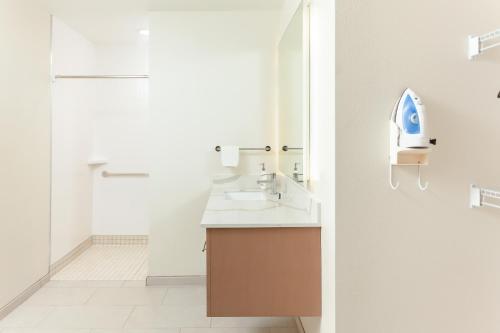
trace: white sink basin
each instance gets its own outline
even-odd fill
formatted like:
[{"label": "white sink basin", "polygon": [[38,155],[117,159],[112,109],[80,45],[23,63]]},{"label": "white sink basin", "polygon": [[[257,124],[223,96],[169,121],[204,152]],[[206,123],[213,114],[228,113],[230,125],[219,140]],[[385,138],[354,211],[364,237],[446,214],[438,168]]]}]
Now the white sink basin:
[{"label": "white sink basin", "polygon": [[265,193],[264,193],[260,191],[227,191],[226,193],[225,191],[225,196],[226,200],[245,201],[264,201],[267,199]]}]

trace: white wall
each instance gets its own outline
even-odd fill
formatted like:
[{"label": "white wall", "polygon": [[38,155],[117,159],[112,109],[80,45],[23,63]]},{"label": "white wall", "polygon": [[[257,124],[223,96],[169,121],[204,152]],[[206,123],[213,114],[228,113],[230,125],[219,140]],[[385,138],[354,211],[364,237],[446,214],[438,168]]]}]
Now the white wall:
[{"label": "white wall", "polygon": [[[134,79],[116,80],[95,80],[94,83],[97,88],[93,155],[97,157],[105,157],[109,163],[96,169],[94,176],[94,205],[92,233],[100,235],[145,235],[149,233],[149,226],[147,208],[147,178],[132,178],[128,177],[114,178],[103,178],[100,173],[104,170],[112,172],[149,172],[148,153],[149,117],[148,92],[148,79]],[[96,73],[107,75],[133,75],[148,74],[148,45],[146,40],[132,44],[96,44],[97,62]]]},{"label": "white wall", "polygon": [[[335,57],[334,12],[334,0],[311,0],[310,5],[310,79],[311,83],[310,92],[310,135],[311,153],[310,157],[311,175],[311,190],[317,196],[321,203],[322,235],[322,317],[301,318],[306,333],[330,333],[335,332],[335,190],[335,76],[334,61]],[[300,2],[299,0],[286,0],[283,6],[280,17],[280,30],[282,34]]]},{"label": "white wall", "polygon": [[[500,331],[500,227],[498,210],[485,208],[472,210],[468,206],[469,184],[474,181],[483,186],[500,188],[498,173],[500,137],[498,130],[500,119],[498,95],[500,66],[500,49],[491,50],[474,61],[467,60],[467,35],[480,34],[499,28],[500,2],[488,0],[458,2],[450,0],[384,1],[337,0],[337,83],[336,128],[338,140],[337,149],[337,326],[339,332],[361,333],[416,332],[492,333]],[[416,186],[417,169],[413,167],[397,168],[393,177],[402,184],[395,192],[388,185],[388,120],[394,105],[406,87],[410,87],[419,94],[426,106],[431,135],[437,137],[438,144],[430,156],[430,165],[422,169],[422,178],[430,182],[429,190],[422,192]]]},{"label": "white wall", "polygon": [[150,16],[150,41],[152,157],[150,200],[151,236],[150,243],[150,276],[205,275],[205,259],[202,250],[204,239],[204,231],[199,225],[208,195],[211,176],[218,173],[259,173],[258,162],[266,162],[269,170],[275,170],[275,153],[245,153],[241,156],[240,167],[233,171],[220,167],[219,154],[214,151],[215,145],[234,144],[243,147],[263,147],[270,144],[276,151],[275,128],[275,58],[275,35],[269,33],[276,30],[276,13],[272,12],[153,12]]},{"label": "white wall", "polygon": [[0,73],[0,169],[0,308],[48,273],[49,262],[50,188],[50,83],[49,78],[50,32],[50,19],[45,3],[21,0],[5,0],[0,2]]},{"label": "white wall", "polygon": [[[92,148],[92,124],[95,110],[96,94],[96,87],[90,80],[58,79],[52,85],[52,198],[51,202],[52,210],[51,233],[51,263],[55,262],[63,257],[91,235],[92,213],[92,170],[87,164]],[[55,16],[53,22],[53,73],[65,75],[74,74],[93,74],[96,66],[96,56],[94,46],[80,34],[69,27]]]},{"label": "white wall", "polygon": [[336,186],[335,171],[336,167],[335,150],[336,135],[335,126],[335,4],[333,0],[312,0],[310,12],[311,18],[311,100],[311,177],[312,189],[321,202],[322,234],[322,317],[320,322],[317,318],[301,318],[307,333],[319,332],[324,333],[330,333],[335,332],[335,313],[336,309],[335,288],[336,237],[335,232],[336,228],[335,211]]}]

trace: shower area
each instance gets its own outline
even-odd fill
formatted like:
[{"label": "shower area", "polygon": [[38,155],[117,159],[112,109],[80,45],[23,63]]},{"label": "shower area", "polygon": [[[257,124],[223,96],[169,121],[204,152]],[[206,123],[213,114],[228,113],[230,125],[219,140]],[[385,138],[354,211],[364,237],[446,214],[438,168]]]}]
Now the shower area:
[{"label": "shower area", "polygon": [[52,21],[52,183],[51,206],[51,278],[58,281],[82,280],[144,281],[148,271],[148,242],[149,226],[146,207],[148,179],[148,41],[147,18],[131,17],[121,21],[125,29],[109,24],[107,31],[98,28],[99,20],[53,16]]}]

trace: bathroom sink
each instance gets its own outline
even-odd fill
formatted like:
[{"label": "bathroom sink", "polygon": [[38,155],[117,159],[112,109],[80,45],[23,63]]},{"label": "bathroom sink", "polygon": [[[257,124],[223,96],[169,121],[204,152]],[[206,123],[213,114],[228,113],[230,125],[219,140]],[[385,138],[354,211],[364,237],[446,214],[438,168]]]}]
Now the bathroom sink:
[{"label": "bathroom sink", "polygon": [[264,201],[267,199],[265,193],[261,191],[227,191],[226,193],[225,191],[225,196],[226,200],[245,201]]}]

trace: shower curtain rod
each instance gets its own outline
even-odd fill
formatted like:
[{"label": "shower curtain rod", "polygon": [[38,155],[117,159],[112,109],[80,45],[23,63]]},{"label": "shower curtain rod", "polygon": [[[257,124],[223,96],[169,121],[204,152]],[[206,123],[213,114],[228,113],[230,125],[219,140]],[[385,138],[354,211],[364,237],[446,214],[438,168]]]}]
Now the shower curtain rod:
[{"label": "shower curtain rod", "polygon": [[55,75],[54,79],[149,79],[149,75]]}]

